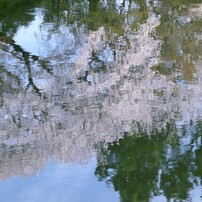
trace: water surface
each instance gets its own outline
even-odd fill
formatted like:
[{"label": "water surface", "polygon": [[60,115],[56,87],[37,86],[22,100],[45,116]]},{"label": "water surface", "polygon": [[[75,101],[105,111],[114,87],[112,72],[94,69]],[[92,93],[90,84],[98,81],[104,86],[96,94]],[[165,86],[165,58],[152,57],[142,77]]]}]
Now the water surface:
[{"label": "water surface", "polygon": [[201,154],[202,87],[202,5],[200,1],[141,1],[137,0],[113,1],[74,1],[51,1],[47,0],[29,1],[0,1],[0,163],[0,201],[125,201],[200,201],[202,196],[201,183]]}]

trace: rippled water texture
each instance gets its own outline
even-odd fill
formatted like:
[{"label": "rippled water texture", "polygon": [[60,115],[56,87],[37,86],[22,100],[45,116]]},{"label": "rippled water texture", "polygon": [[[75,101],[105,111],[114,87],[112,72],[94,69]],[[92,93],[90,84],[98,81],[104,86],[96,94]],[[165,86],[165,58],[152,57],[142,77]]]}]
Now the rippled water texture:
[{"label": "rippled water texture", "polygon": [[202,32],[202,5],[200,0],[173,1],[169,0],[70,0],[12,0],[0,0],[0,193],[0,202],[15,202],[36,201],[44,202],[69,201],[73,202],[102,201],[142,202],[171,201],[202,201]]}]

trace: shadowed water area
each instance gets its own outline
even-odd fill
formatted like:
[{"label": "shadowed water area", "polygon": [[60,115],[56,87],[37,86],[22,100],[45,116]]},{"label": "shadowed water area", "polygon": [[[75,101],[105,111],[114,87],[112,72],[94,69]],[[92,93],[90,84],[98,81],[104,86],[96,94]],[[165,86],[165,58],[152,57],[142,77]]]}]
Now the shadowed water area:
[{"label": "shadowed water area", "polygon": [[202,34],[202,3],[198,0],[80,0],[12,0],[0,0],[0,193],[0,202],[64,202],[68,201],[73,202],[155,202],[202,201]]}]

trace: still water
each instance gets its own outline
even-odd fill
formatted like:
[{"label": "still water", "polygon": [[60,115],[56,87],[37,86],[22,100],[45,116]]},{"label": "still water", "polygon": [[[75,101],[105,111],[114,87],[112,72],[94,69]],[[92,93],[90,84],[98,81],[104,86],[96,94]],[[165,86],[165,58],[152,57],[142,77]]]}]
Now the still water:
[{"label": "still water", "polygon": [[0,202],[54,202],[58,201],[83,202],[97,201],[130,202],[202,201],[202,57],[202,5],[200,0],[173,1],[169,0],[70,0],[34,0],[0,0],[0,166]]}]

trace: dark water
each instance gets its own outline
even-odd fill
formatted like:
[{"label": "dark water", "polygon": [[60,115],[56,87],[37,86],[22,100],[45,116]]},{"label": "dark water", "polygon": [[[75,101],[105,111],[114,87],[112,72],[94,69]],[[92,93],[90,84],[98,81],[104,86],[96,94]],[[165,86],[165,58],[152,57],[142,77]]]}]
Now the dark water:
[{"label": "dark water", "polygon": [[42,0],[0,0],[0,166],[0,202],[27,202],[38,201],[42,202],[69,201],[73,202],[104,201],[142,202],[171,201],[202,201],[202,44],[202,5],[200,0],[173,1],[117,0],[83,0],[60,1]]}]

